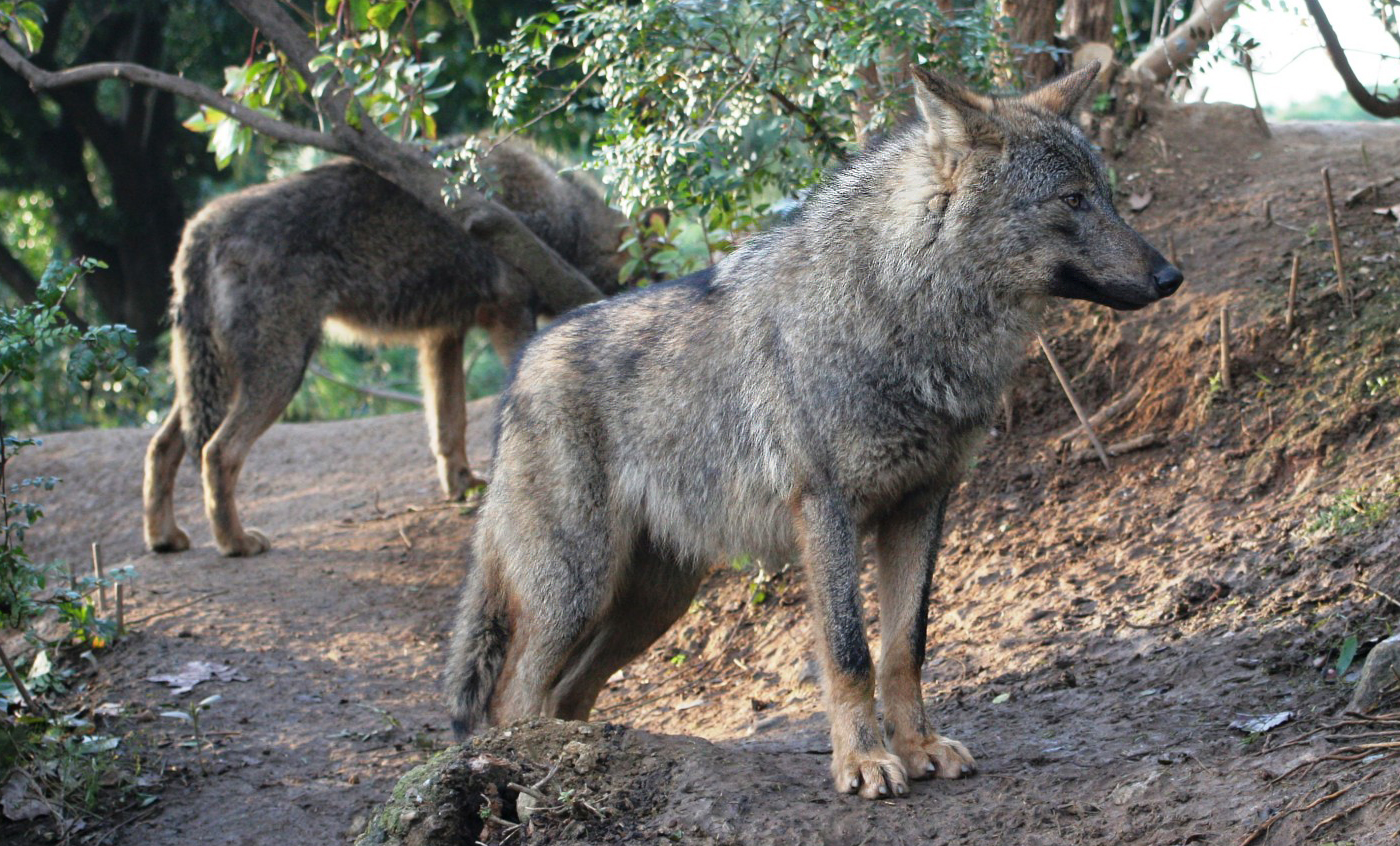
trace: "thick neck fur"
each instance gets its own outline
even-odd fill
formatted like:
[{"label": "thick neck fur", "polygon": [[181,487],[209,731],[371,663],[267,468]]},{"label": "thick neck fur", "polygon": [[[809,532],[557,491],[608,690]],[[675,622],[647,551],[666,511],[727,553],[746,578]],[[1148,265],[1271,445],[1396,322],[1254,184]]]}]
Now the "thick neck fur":
[{"label": "thick neck fur", "polygon": [[1004,279],[991,224],[980,200],[979,184],[994,177],[996,158],[966,161],[946,177],[917,124],[861,156],[811,194],[800,220],[765,237],[786,241],[785,249],[742,251],[735,257],[762,266],[776,257],[807,256],[803,263],[769,267],[746,266],[743,273],[789,330],[785,333],[799,361],[805,352],[814,367],[881,368],[887,377],[907,381],[930,411],[976,426],[989,420],[1004,385],[1020,361],[1045,303],[1042,297],[1026,297]]}]

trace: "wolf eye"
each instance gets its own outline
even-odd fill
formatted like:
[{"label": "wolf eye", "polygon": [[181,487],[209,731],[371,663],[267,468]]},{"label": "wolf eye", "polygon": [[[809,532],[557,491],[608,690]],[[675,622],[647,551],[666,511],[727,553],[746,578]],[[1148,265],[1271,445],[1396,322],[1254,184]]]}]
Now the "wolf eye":
[{"label": "wolf eye", "polygon": [[1072,209],[1079,209],[1084,203],[1084,197],[1081,193],[1076,192],[1064,195],[1060,198]]}]

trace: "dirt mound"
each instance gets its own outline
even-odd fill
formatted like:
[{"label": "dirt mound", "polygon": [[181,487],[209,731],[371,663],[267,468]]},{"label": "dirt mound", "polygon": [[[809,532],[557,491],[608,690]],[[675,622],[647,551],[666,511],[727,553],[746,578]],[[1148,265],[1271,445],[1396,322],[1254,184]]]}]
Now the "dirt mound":
[{"label": "dirt mound", "polygon": [[[98,717],[163,778],[157,803],[102,835],[134,845],[346,841],[432,843],[444,832],[493,844],[631,842],[734,843],[1201,843],[1394,842],[1400,720],[1339,717],[1367,651],[1400,621],[1400,251],[1395,220],[1371,212],[1400,202],[1400,183],[1362,192],[1339,212],[1357,316],[1337,293],[1318,169],[1329,164],[1338,201],[1400,170],[1400,131],[1391,126],[1277,126],[1266,140],[1246,112],[1194,106],[1157,115],[1110,164],[1131,222],[1158,244],[1174,244],[1188,282],[1176,299],[1132,315],[1070,304],[1044,332],[1091,410],[1119,406],[1099,427],[1104,440],[1127,449],[1106,472],[1085,448],[1054,377],[1035,351],[969,482],[954,498],[930,614],[924,688],[936,726],[969,745],[983,769],[970,781],[917,784],[909,800],[867,803],[828,790],[826,728],[810,650],[802,574],[780,561],[722,566],[711,575],[689,613],[644,656],[611,679],[591,726],[550,722],[493,732],[438,757],[400,784],[394,806],[373,812],[402,773],[448,745],[438,680],[472,515],[439,503],[420,416],[274,427],[255,447],[240,487],[246,519],[274,537],[270,554],[247,560],[218,559],[210,546],[194,473],[182,470],[178,513],[196,548],[176,556],[148,556],[139,547],[140,458],[149,432],[115,431],[55,435],[25,454],[15,472],[64,476],[30,545],[37,557],[86,562],[91,541],[101,541],[109,567],[132,563],[135,634],[101,656],[71,702],[83,714],[116,702],[120,716]],[[227,664],[248,681],[208,681],[184,697],[145,680],[193,661]],[[202,719],[202,737],[158,714],[214,692],[224,696]],[[533,785],[554,769],[525,827],[513,783]],[[1230,309],[1230,389],[1219,378],[1220,309]],[[1284,326],[1292,254],[1302,263],[1294,328]],[[473,408],[473,462],[485,461],[488,408]],[[1400,693],[1391,690],[1380,711],[1400,711]],[[878,608],[866,617],[878,638]]]}]

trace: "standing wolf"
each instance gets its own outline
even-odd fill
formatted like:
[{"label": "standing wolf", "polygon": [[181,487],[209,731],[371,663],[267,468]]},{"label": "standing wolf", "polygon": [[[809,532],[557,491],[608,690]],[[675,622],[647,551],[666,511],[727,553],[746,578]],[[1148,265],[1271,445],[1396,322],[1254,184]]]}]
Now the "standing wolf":
[{"label": "standing wolf", "polygon": [[[263,533],[240,524],[233,497],[238,476],[252,443],[282,412],[296,391],[328,317],[361,338],[417,342],[430,434],[444,494],[453,499],[479,482],[467,464],[464,378],[461,370],[465,331],[475,323],[483,326],[505,362],[534,329],[536,312],[559,313],[597,297],[598,291],[569,289],[560,281],[524,279],[507,269],[485,245],[469,238],[397,187],[359,164],[342,160],[266,185],[249,188],[213,202],[187,224],[174,265],[171,360],[176,382],[176,404],[148,447],[144,481],[145,539],[152,551],[179,551],[189,547],[188,537],[174,522],[173,488],[180,461],[187,448],[201,460],[205,505],[219,552],[231,556],[260,554],[270,546]],[[499,199],[564,259],[580,269],[603,293],[617,291],[624,217],[608,207],[590,185],[557,172],[524,144],[509,143],[496,147],[483,163]]]},{"label": "standing wolf", "polygon": [[[461,737],[483,724],[541,715],[585,719],[607,677],[653,642],[687,608],[710,563],[743,553],[772,561],[798,556],[806,569],[831,726],[835,786],[868,798],[907,793],[909,777],[959,777],[975,767],[964,745],[935,733],[923,707],[920,684],[930,582],[947,502],[1051,296],[1087,299],[1121,309],[1139,308],[1173,293],[1183,276],[1117,216],[1101,160],[1069,118],[1098,71],[1095,64],[1020,98],[991,98],[916,70],[916,100],[922,120],[857,158],[812,194],[797,222],[745,243],[710,271],[577,310],[526,346],[500,407],[496,458],[450,652],[446,685],[455,729]],[[883,640],[878,673],[873,669],[858,597],[859,553],[864,536],[874,536]],[[876,682],[884,705],[883,732],[875,710]]]}]

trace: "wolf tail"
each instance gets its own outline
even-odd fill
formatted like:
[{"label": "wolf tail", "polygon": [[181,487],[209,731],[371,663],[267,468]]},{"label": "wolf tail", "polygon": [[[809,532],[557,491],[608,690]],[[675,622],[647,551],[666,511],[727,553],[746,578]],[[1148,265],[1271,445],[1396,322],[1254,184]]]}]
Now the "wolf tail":
[{"label": "wolf tail", "polygon": [[189,232],[182,243],[172,269],[176,294],[171,303],[171,361],[175,379],[176,394],[175,403],[181,417],[181,430],[190,454],[198,460],[203,448],[225,417],[231,393],[230,377],[220,352],[214,324],[212,278],[214,272],[208,247],[196,232]]},{"label": "wolf tail", "polygon": [[[448,661],[446,676],[446,690],[453,731],[460,742],[483,724],[503,666],[510,635],[509,617],[504,600],[488,572],[492,569],[480,551],[486,544],[479,544],[477,560],[468,576],[460,601]],[[483,525],[478,531],[487,530]]]}]

